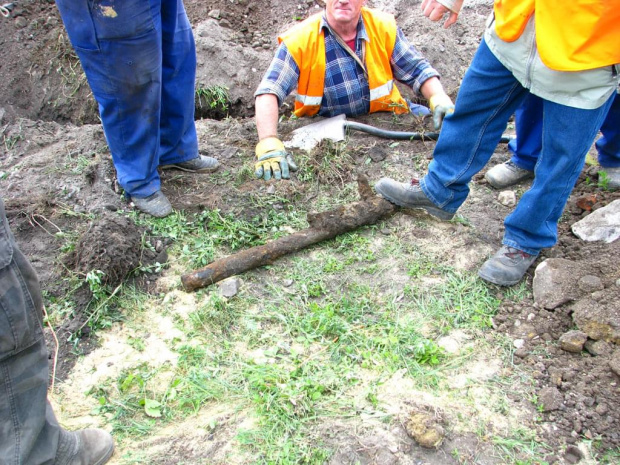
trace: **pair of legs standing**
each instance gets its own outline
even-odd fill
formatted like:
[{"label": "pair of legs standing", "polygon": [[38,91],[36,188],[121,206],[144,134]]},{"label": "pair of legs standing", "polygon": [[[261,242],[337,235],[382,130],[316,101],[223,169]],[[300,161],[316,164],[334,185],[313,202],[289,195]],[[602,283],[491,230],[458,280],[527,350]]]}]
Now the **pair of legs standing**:
[{"label": "pair of legs standing", "polygon": [[[196,130],[194,121],[196,57],[194,38],[182,0],[125,0],[104,5],[90,0],[56,0],[57,5],[71,42],[78,56],[98,105],[103,127],[117,173],[119,183],[139,207],[140,200],[160,193],[160,202],[167,203],[160,190],[159,166],[174,167],[191,171],[211,171],[217,168],[217,160],[199,156]],[[162,216],[163,210],[158,209],[155,216]],[[168,214],[171,210],[169,202],[165,209]]]},{"label": "pair of legs standing", "polygon": [[[492,186],[499,189],[508,187],[514,184],[533,177],[535,165],[542,150],[542,128],[543,100],[539,97],[530,94],[515,112],[515,119],[517,138],[509,143],[509,148],[512,153],[512,157],[508,162],[495,166],[488,171],[485,176]],[[607,187],[615,189],[620,187],[620,94],[616,94],[610,109],[600,129],[602,135],[595,144],[598,154],[598,162],[607,175]]]},{"label": "pair of legs standing", "polygon": [[[443,219],[451,217],[468,197],[471,178],[484,167],[492,155],[509,119],[530,93],[493,54],[483,40],[462,82],[455,106],[455,112],[445,118],[428,172],[420,181],[407,185],[384,177],[375,186],[376,191],[389,200],[399,205],[412,208],[423,208]],[[613,100],[612,96],[605,104],[594,110],[579,109],[543,100],[542,150],[535,168],[535,179],[530,189],[523,195],[515,209],[505,220],[504,244],[490,265],[499,264],[499,269],[488,270],[490,259],[479,272],[483,278],[497,284],[510,285],[518,282],[543,248],[551,247],[557,242],[557,224],[570,193],[583,167],[585,158]]]}]

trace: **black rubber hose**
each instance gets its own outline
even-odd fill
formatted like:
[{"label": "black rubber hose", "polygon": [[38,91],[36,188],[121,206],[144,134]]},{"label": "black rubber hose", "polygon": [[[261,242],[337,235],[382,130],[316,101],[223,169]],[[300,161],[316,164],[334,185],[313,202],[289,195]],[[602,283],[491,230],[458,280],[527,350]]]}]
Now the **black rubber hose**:
[{"label": "black rubber hose", "polygon": [[[414,132],[394,131],[381,129],[376,127],[361,123],[350,121],[344,121],[344,127],[349,129],[367,133],[380,137],[389,139],[402,140],[438,140],[439,132],[422,132],[424,133]],[[502,143],[507,143],[514,138],[514,136],[506,135],[502,135],[499,142]]]}]

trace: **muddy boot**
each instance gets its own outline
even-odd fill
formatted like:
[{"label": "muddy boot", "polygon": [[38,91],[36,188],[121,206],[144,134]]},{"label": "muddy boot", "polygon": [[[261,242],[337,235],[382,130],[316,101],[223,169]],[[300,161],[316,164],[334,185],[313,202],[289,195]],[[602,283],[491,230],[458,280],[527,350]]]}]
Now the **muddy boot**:
[{"label": "muddy boot", "polygon": [[602,171],[606,172],[607,178],[607,183],[606,187],[610,189],[616,189],[620,188],[620,167],[606,168],[602,166]]},{"label": "muddy boot", "polygon": [[422,209],[431,215],[441,220],[449,220],[453,218],[454,214],[446,211],[436,206],[424,193],[420,187],[417,179],[412,180],[410,183],[401,183],[388,178],[382,178],[375,184],[375,191],[380,195],[389,201],[399,206],[414,209]]},{"label": "muddy boot", "polygon": [[217,170],[219,166],[218,160],[214,158],[202,155],[200,155],[193,159],[183,162],[165,165],[161,165],[161,169],[178,169],[183,171],[192,172],[212,172]]},{"label": "muddy boot", "polygon": [[71,431],[61,430],[58,447],[54,464],[57,465],[102,465],[108,462],[114,451],[114,442],[112,436],[104,430],[98,429],[85,429],[72,432]]},{"label": "muddy boot", "polygon": [[137,208],[141,211],[155,217],[162,218],[167,216],[173,211],[170,202],[160,190],[147,197],[141,198],[131,197],[131,200],[135,206]]},{"label": "muddy boot", "polygon": [[517,249],[504,245],[488,260],[483,264],[478,273],[479,276],[486,281],[502,286],[510,286],[519,282],[522,278],[527,270],[533,263],[538,256],[529,254]]},{"label": "muddy boot", "polygon": [[533,178],[534,174],[533,172],[519,167],[511,161],[506,162],[495,166],[486,172],[485,178],[491,186],[497,189],[502,189],[513,185],[525,180]]}]

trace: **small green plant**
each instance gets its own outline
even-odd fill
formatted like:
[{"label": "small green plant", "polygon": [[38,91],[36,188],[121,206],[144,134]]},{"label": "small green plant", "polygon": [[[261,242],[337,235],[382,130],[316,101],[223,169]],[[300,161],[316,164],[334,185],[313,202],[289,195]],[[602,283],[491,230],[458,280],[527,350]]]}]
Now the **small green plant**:
[{"label": "small green plant", "polygon": [[87,324],[93,331],[111,327],[113,323],[121,320],[122,316],[116,305],[117,294],[121,291],[123,285],[119,284],[112,292],[105,283],[105,273],[100,270],[92,270],[86,274],[85,282],[91,291],[92,297],[87,307],[89,314],[88,318],[74,334],[78,339],[81,335],[81,331]]},{"label": "small green plant", "polygon": [[205,88],[199,86],[196,90],[196,96],[201,109],[205,107],[210,110],[223,113],[223,114],[227,115],[230,108],[230,101],[228,91],[229,91],[228,87],[220,85],[213,85]]},{"label": "small green plant", "polygon": [[20,118],[17,128],[12,128],[7,136],[7,127],[2,128],[2,136],[4,145],[6,150],[8,151],[12,150],[19,141],[24,139],[23,132],[22,124],[22,120]]},{"label": "small green plant", "polygon": [[600,441],[593,441],[593,448],[595,451],[595,459],[597,459],[597,463],[603,465],[609,465],[616,464],[620,463],[620,447],[617,447],[605,450],[601,450]]},{"label": "small green plant", "polygon": [[104,287],[102,283],[102,277],[106,274],[100,270],[92,270],[87,273],[85,280],[88,285],[91,292],[95,301],[101,300],[107,296],[107,292]]},{"label": "small green plant", "polygon": [[604,190],[609,190],[609,177],[607,172],[603,170],[599,171],[598,172],[598,179],[597,186],[603,189]]},{"label": "small green plant", "polygon": [[524,427],[517,427],[509,437],[493,437],[492,441],[506,461],[505,463],[509,463],[517,465],[548,465],[548,462],[542,458],[548,454],[551,449],[546,443],[540,441],[536,436],[535,432]]},{"label": "small green plant", "polygon": [[11,135],[9,136],[3,135],[3,139],[4,145],[7,151],[9,151],[13,149],[17,143],[19,141],[23,139],[23,137],[20,133],[15,135]]}]

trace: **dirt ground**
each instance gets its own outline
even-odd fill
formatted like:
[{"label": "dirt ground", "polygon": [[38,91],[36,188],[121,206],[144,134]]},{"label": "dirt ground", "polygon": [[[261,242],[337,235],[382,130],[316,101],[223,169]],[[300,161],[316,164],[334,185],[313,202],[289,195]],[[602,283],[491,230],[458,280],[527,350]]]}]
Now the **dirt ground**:
[{"label": "dirt ground", "polygon": [[[122,198],[93,100],[76,57],[68,42],[53,1],[25,0],[16,2],[10,18],[0,18],[0,192],[5,201],[10,224],[23,251],[32,262],[49,297],[72,292],[85,302],[90,298],[88,289],[69,290],[64,279],[68,271],[84,274],[93,269],[106,270],[107,285],[118,286],[135,267],[165,262],[167,242],[154,240],[150,252],[140,255],[143,232],[134,222],[114,212],[132,209]],[[524,341],[514,353],[514,364],[527,372],[539,398],[557,393],[561,400],[558,408],[540,410],[536,427],[550,448],[547,460],[552,463],[576,463],[584,454],[575,446],[593,440],[603,449],[620,448],[620,376],[609,368],[619,349],[612,341],[596,350],[569,353],[556,343],[565,332],[577,328],[572,316],[575,304],[614,308],[620,301],[620,240],[609,244],[581,241],[571,231],[572,224],[620,197],[620,192],[609,192],[597,186],[599,168],[587,164],[571,196],[560,225],[558,245],[543,252],[537,263],[553,257],[570,260],[584,273],[573,276],[575,288],[583,274],[598,277],[602,286],[595,292],[585,293],[550,311],[527,297],[516,305],[507,298],[494,319],[494,331],[516,341]],[[218,158],[233,177],[249,166],[257,136],[252,117],[252,94],[273,53],[278,32],[321,7],[322,2],[310,0],[250,2],[246,0],[186,1],[186,8],[195,31],[198,55],[197,85],[227,85],[232,103],[228,118],[208,119],[209,113],[197,108],[199,141],[203,152]],[[455,97],[460,80],[477,47],[489,7],[483,3],[464,9],[457,25],[446,31],[421,16],[418,2],[384,0],[370,3],[394,13],[406,34],[440,72],[445,88]],[[175,208],[193,212],[215,208],[248,216],[255,208],[248,200],[248,194],[269,195],[274,192],[292,202],[310,202],[313,187],[295,181],[267,185],[261,181],[248,181],[239,189],[222,180],[210,180],[200,175],[163,172],[163,189]],[[462,262],[463,269],[475,270],[487,255],[500,245],[503,219],[512,209],[497,202],[497,193],[484,182],[483,171],[474,180],[471,196],[460,212],[473,227],[464,232],[456,226],[447,226],[436,244],[449,262]],[[423,173],[432,154],[433,142],[403,142],[396,144],[356,133],[347,142],[355,164],[332,184],[337,190],[363,172],[373,182],[386,175],[403,180]],[[496,463],[480,449],[477,461],[460,462],[448,455],[412,449],[417,461],[382,459],[361,450],[346,423],[333,430],[341,449],[330,463]],[[56,328],[61,344],[56,375],[59,383],[69,378],[79,363],[66,336],[84,324],[87,317],[79,315]],[[202,452],[179,439],[173,450],[185,452],[185,463],[207,463]],[[415,222],[421,219],[398,213],[386,223],[392,231],[404,225],[415,236]],[[151,276],[137,278],[136,284],[146,291],[161,292],[161,285]],[[65,234],[78,236],[77,247],[70,254],[58,249]],[[388,115],[360,119],[388,129],[395,121]],[[505,146],[499,146],[489,166],[509,159]],[[81,340],[81,353],[87,353],[99,344],[96,338]],[[282,124],[282,139],[300,122],[287,121]],[[385,446],[386,438],[379,433],[367,438],[375,445]],[[454,436],[451,444],[471,442],[471,438]],[[403,119],[400,124],[423,127],[419,121]],[[527,285],[531,289],[534,267],[528,272]],[[519,195],[527,185],[515,189]],[[162,460],[156,463],[178,463]]]}]

